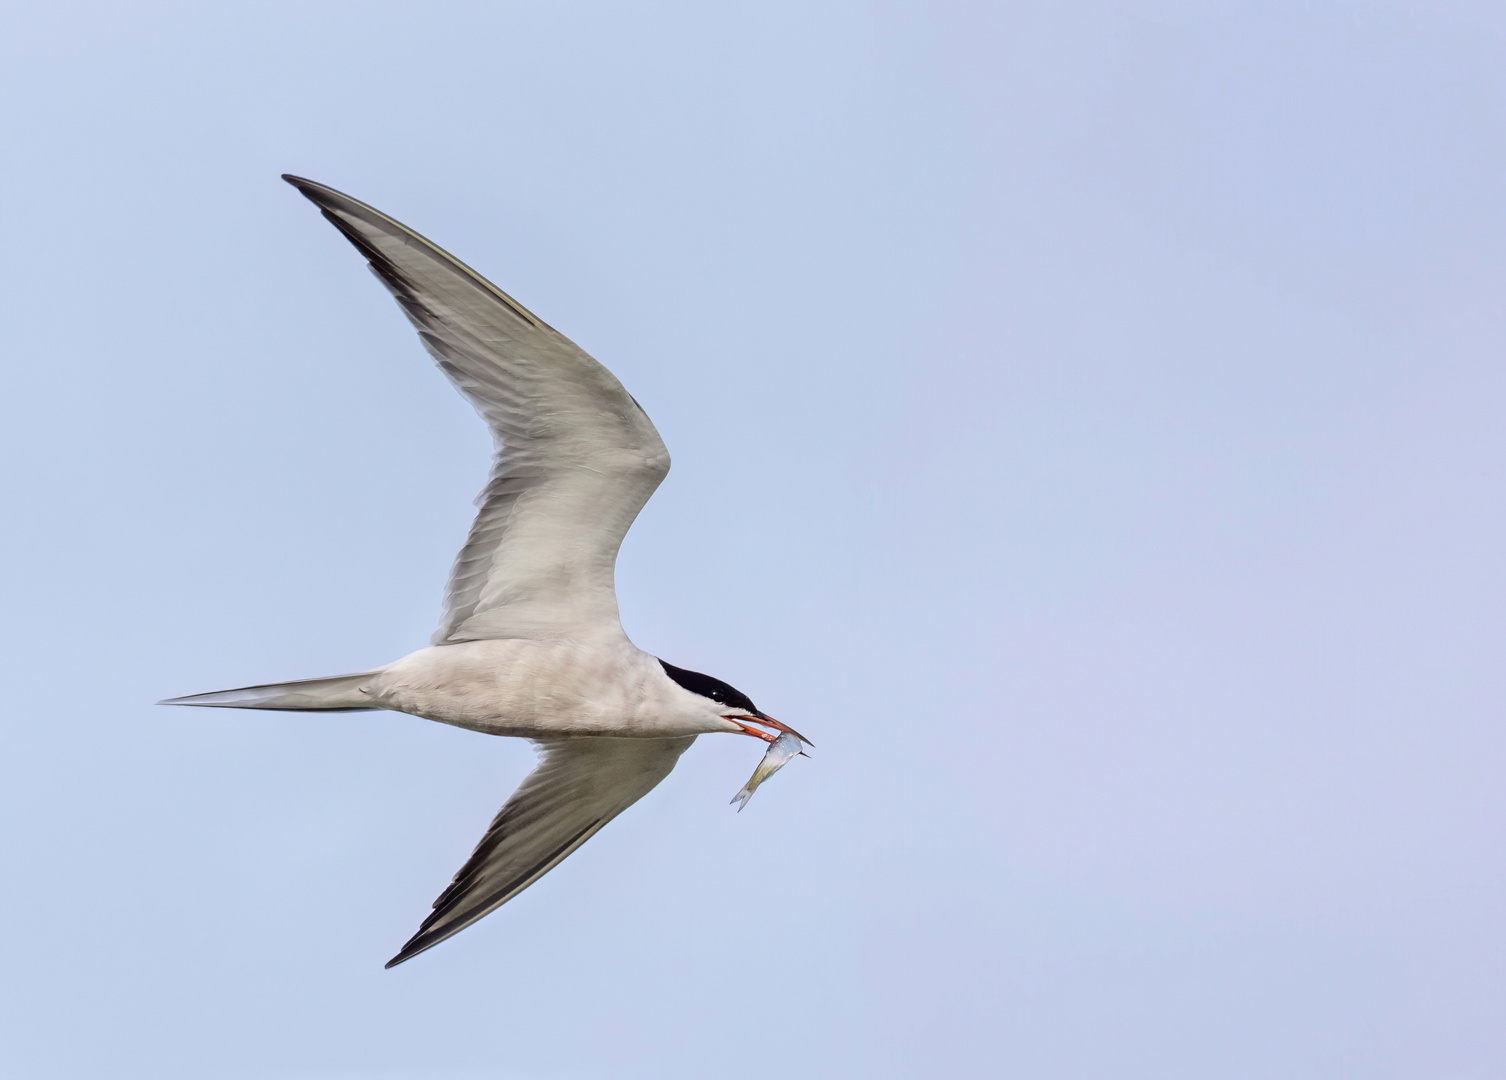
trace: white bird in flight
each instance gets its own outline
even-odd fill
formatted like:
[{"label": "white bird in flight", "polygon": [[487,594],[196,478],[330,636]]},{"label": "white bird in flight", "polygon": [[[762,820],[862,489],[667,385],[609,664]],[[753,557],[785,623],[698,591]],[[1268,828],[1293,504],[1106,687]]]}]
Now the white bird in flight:
[{"label": "white bird in flight", "polygon": [[620,625],[613,571],[624,534],[669,470],[669,454],[646,413],[606,368],[480,275],[399,222],[323,184],[285,175],[361,253],[406,314],[439,367],[488,424],[496,455],[469,535],[451,570],[441,623],[427,647],[371,672],[245,688],[169,699],[161,704],[304,711],[394,710],[488,734],[529,738],[540,748],[541,760],[502,807],[475,850],[414,935],[386,967],[408,960],[477,921],[531,885],[666,777],[698,734],[743,733],[774,743],[770,729],[805,740],[725,682],[670,665],[635,647]]}]

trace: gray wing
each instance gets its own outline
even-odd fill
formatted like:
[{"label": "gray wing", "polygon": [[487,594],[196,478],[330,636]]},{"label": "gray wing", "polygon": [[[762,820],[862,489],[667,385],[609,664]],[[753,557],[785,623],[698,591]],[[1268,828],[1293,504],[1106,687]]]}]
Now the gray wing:
[{"label": "gray wing", "polygon": [[467,927],[517,895],[568,856],[608,822],[663,781],[695,737],[662,740],[596,737],[539,741],[543,758],[503,806],[475,851],[434,904],[434,910],[398,954],[385,966],[390,968],[426,950]]},{"label": "gray wing", "polygon": [[372,270],[393,294],[438,365],[489,425],[497,449],[487,485],[478,498],[479,513],[451,572],[441,624],[432,641],[437,644],[618,621],[613,571],[623,535],[669,469],[668,454],[650,419],[606,368],[464,264],[395,220],[340,192],[298,177],[286,176],[368,258]]}]

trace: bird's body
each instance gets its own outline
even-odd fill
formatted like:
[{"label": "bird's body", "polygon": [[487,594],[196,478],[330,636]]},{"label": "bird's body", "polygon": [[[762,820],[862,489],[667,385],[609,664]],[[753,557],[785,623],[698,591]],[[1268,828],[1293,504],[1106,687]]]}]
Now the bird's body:
[{"label": "bird's body", "polygon": [[373,705],[488,734],[543,739],[563,737],[602,736],[660,739],[721,732],[736,733],[741,729],[669,678],[659,660],[635,647],[620,630],[579,637],[537,637],[476,641],[422,649],[371,674],[370,682],[358,688]]},{"label": "bird's body", "polygon": [[166,704],[306,711],[393,710],[483,733],[532,739],[543,759],[502,808],[478,847],[390,967],[444,940],[515,896],[664,778],[697,735],[724,732],[775,740],[766,728],[793,733],[722,681],[675,667],[635,647],[621,628],[615,596],[614,565],[625,532],[669,469],[669,455],[645,412],[605,367],[485,279],[416,233],[372,208],[321,184],[286,176],[367,258],[374,273],[395,296],[435,362],[491,428],[497,451],[472,530],[452,569],[440,626],[427,647],[370,672],[175,698]]}]

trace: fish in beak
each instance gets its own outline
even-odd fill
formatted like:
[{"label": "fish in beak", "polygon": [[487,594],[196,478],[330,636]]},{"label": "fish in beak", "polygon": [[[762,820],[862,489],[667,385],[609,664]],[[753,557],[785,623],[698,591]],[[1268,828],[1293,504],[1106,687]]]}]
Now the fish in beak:
[{"label": "fish in beak", "polygon": [[761,784],[796,756],[806,756],[801,748],[802,737],[785,728],[778,737],[770,738],[770,744],[763,758],[748,782],[730,801],[738,807],[738,813]]}]

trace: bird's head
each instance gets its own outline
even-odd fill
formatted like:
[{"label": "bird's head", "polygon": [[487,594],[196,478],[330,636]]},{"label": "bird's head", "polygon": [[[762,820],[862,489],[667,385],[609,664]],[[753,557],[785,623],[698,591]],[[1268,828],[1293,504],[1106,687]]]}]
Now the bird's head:
[{"label": "bird's head", "polygon": [[659,660],[668,677],[684,689],[706,700],[716,714],[742,728],[743,732],[771,742],[776,737],[751,725],[758,725],[789,733],[809,745],[813,745],[797,732],[757,709],[749,697],[726,682],[704,674],[683,669]]}]

